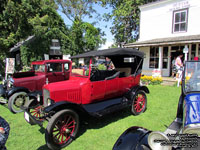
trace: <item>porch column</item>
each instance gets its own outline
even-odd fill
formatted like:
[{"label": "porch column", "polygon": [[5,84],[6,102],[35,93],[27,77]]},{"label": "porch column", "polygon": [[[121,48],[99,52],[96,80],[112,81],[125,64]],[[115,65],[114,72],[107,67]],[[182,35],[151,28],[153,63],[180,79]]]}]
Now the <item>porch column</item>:
[{"label": "porch column", "polygon": [[168,76],[170,76],[171,66],[172,57],[171,56],[171,46],[168,46],[168,68],[167,66],[168,72]]},{"label": "porch column", "polygon": [[[159,47],[159,62],[158,69],[161,71],[162,70],[162,66],[163,54],[163,47]],[[162,74],[163,73],[161,73],[161,74]]]}]

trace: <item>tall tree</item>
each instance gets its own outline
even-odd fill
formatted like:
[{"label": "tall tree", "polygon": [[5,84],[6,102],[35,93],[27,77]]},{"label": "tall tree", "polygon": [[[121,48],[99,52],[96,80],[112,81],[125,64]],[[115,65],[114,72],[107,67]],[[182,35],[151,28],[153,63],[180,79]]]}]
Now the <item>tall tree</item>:
[{"label": "tall tree", "polygon": [[66,15],[67,18],[73,22],[76,20],[74,19],[79,20],[83,20],[84,17],[87,16],[91,18],[93,13],[97,13],[95,9],[93,9],[93,4],[97,2],[97,0],[55,0],[61,11],[62,12]]},{"label": "tall tree", "polygon": [[109,5],[113,9],[112,12],[104,15],[106,20],[113,20],[113,26],[111,27],[111,31],[114,36],[116,44],[121,47],[123,45],[121,44],[132,42],[138,39],[139,31],[139,15],[140,13],[139,6],[157,0],[101,0],[103,6]]},{"label": "tall tree", "polygon": [[35,37],[34,41],[26,45],[22,46],[20,50],[22,55],[22,58],[24,65],[28,65],[31,61],[39,60],[43,59],[44,53],[48,54],[49,52],[49,47],[51,43],[52,39],[58,39],[60,42],[61,46],[61,50],[65,55],[65,53],[69,54],[70,53],[66,51],[65,45],[70,43],[69,42],[69,31],[64,23],[64,22],[61,17],[56,11],[56,10],[50,7],[47,7],[44,11],[44,16],[40,17],[41,16],[37,15],[33,18],[29,19],[29,23],[33,26],[33,32]]},{"label": "tall tree", "polygon": [[101,44],[105,43],[105,39],[101,37],[105,36],[104,35],[99,28],[95,28],[92,24],[85,22],[80,21],[82,20],[76,19],[75,19],[73,23],[69,33],[70,39],[70,43],[68,46],[68,50],[71,50],[71,53],[69,54],[74,55],[79,54],[87,51],[96,50],[99,48],[100,44]]},{"label": "tall tree", "polygon": [[71,44],[67,47],[72,51],[71,53],[72,55],[81,53],[85,51],[93,50],[97,50],[97,48],[99,48],[101,44],[105,43],[105,39],[102,37],[105,35],[99,28],[95,28],[93,24],[86,22],[83,21],[85,16],[86,17],[92,18],[94,14],[97,14],[96,10],[93,7],[94,3],[97,3],[97,0],[55,0],[58,7],[66,16],[72,23],[72,25],[70,29],[70,34],[71,40],[70,38]]},{"label": "tall tree", "polygon": [[68,31],[62,19],[58,14],[56,10],[57,6],[53,0],[20,0],[16,1],[16,0],[3,1],[1,0],[0,3],[0,51],[1,55],[0,62],[4,59],[2,56],[9,56],[9,49],[19,42],[25,39],[31,35],[35,35],[36,39],[33,44],[22,47],[22,51],[21,51],[23,63],[26,64],[31,60],[36,59],[42,59],[39,55],[43,55],[43,52],[48,52],[50,39],[54,37],[55,38],[63,39],[67,40],[67,33]]}]

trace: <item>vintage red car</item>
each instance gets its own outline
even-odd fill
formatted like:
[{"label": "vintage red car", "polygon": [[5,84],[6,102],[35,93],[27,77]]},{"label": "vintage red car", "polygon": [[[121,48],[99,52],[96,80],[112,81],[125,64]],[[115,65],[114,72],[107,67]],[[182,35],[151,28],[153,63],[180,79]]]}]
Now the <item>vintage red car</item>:
[{"label": "vintage red car", "polygon": [[[45,134],[45,137],[47,145],[50,149],[59,149],[65,147],[69,144],[76,138],[79,128],[81,120],[84,120],[87,115],[95,117],[100,117],[112,112],[128,107],[134,115],[138,115],[146,110],[147,98],[145,93],[149,93],[147,86],[140,86],[140,80],[142,69],[144,53],[135,49],[119,48],[114,48],[110,49],[98,51],[93,51],[71,57],[73,59],[80,58],[84,58],[84,63],[89,65],[82,65],[82,72],[76,73],[71,74],[70,79],[67,81],[58,82],[44,85],[43,90],[43,107],[36,105],[39,103],[34,100],[30,102],[24,116],[27,122],[31,124],[36,124],[42,125],[42,121],[46,120],[49,121]],[[100,70],[96,63],[98,58],[96,57],[109,59],[106,64],[107,65],[104,70]],[[74,72],[73,68],[71,72]]]},{"label": "vintage red car", "polygon": [[72,64],[70,60],[45,60],[41,61],[36,61],[31,63],[31,70],[27,72],[21,72],[15,73],[6,81],[2,84],[0,86],[0,97],[1,103],[8,103],[8,108],[9,108],[11,112],[16,113],[21,112],[20,106],[24,105],[27,100],[28,102],[28,98],[27,93],[35,91],[42,91],[42,88],[44,84],[49,83],[61,81],[70,79],[69,78],[71,68],[71,64]]}]

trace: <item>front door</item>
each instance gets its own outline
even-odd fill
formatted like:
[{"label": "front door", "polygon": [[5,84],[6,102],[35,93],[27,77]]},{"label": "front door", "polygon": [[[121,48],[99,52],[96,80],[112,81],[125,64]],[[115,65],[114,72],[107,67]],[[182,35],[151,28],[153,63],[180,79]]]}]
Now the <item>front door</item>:
[{"label": "front door", "polygon": [[116,79],[106,80],[105,81],[105,99],[108,99],[116,97],[120,95],[119,90],[119,83],[118,85],[119,81],[119,78],[114,78]]},{"label": "front door", "polygon": [[94,102],[99,101],[104,99],[105,95],[105,92],[106,88],[105,90],[106,85],[105,82],[106,84],[105,80],[100,80],[102,81],[91,81],[91,102]]}]

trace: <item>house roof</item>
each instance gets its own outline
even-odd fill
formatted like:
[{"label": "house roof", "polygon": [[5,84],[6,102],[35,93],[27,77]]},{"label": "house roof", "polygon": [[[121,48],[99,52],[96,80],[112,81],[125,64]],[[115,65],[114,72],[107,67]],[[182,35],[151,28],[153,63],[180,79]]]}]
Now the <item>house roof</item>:
[{"label": "house roof", "polygon": [[124,47],[129,48],[142,47],[151,46],[155,46],[172,45],[181,44],[185,44],[200,43],[200,35],[191,35],[189,36],[179,36],[175,37],[161,38],[149,40],[143,41],[134,42],[134,43],[125,44]]},{"label": "house roof", "polygon": [[[146,4],[139,6],[141,8],[148,7],[149,6],[156,5],[163,2],[168,1],[170,0],[155,0],[157,1],[150,2]],[[171,0],[171,1],[172,1],[173,0]]]},{"label": "house roof", "polygon": [[15,45],[13,45],[15,46],[11,48],[10,51],[11,52],[15,52],[19,50],[21,46],[29,42],[30,42],[35,39],[35,36],[29,36],[28,38],[23,41],[19,42]]},{"label": "house roof", "polygon": [[92,51],[81,54],[74,56],[70,57],[73,58],[84,58],[89,57],[102,56],[106,56],[125,55],[131,56],[135,55],[143,58],[144,57],[144,53],[134,48],[135,49],[129,48],[111,48],[109,49],[102,50],[96,51]]}]

